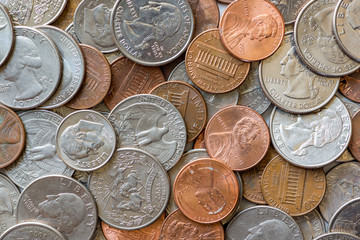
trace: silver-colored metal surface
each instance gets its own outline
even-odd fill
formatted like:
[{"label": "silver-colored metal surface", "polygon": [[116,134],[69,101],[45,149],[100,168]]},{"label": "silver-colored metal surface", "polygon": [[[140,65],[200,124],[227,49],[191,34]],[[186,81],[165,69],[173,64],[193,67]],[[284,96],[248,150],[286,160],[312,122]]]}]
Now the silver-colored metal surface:
[{"label": "silver-colored metal surface", "polygon": [[0,209],[0,235],[4,233],[5,230],[9,228],[15,225],[16,225],[16,215],[15,217],[17,203],[19,198],[20,192],[14,184],[5,175],[1,174],[0,175],[0,204],[1,202]]},{"label": "silver-colored metal surface", "polygon": [[53,240],[66,240],[62,234],[54,228],[45,224],[34,222],[30,222],[32,223],[21,223],[16,225],[9,229],[2,235],[1,234],[0,240],[36,240],[40,239]]},{"label": "silver-colored metal surface", "polygon": [[334,232],[332,233],[327,233],[313,240],[360,240],[357,236],[347,233]]},{"label": "silver-colored metal surface", "polygon": [[7,11],[1,3],[0,5],[0,40],[1,44],[0,55],[0,66],[4,64],[10,55],[11,52],[13,48],[15,39],[13,25],[9,15]]},{"label": "silver-colored metal surface", "polygon": [[299,9],[308,1],[306,0],[269,0],[275,5],[276,5],[282,15],[284,19],[285,24],[288,25],[294,23],[298,14]]},{"label": "silver-colored metal surface", "polygon": [[69,24],[65,30],[70,36],[72,36],[77,43],[81,43],[81,42],[77,35],[76,34],[74,27],[74,26],[73,22]]},{"label": "silver-colored metal surface", "polygon": [[313,239],[322,235],[326,232],[325,224],[322,217],[319,212],[316,209],[302,216],[294,217],[295,222],[298,224],[303,234],[304,238],[305,239],[309,239],[307,240]]}]

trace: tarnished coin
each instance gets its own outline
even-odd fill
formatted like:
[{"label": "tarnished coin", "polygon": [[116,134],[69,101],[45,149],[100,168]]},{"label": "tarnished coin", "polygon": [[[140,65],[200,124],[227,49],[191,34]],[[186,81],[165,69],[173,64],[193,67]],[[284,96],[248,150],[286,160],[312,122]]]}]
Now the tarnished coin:
[{"label": "tarnished coin", "polygon": [[161,234],[159,240],[163,240],[186,239],[190,240],[195,239],[209,239],[224,240],[224,231],[222,225],[218,222],[210,224],[203,224],[195,222],[188,218],[183,214],[182,214],[180,210],[175,210],[169,215],[167,217],[161,229]]},{"label": "tarnished coin", "polygon": [[74,17],[74,14],[78,5],[80,4],[81,0],[69,0],[71,1],[67,1],[66,5],[62,13],[52,24],[52,25],[61,29],[67,31],[66,29],[70,24],[72,25]]},{"label": "tarnished coin", "polygon": [[205,130],[205,144],[207,151],[211,157],[222,161],[234,170],[239,171],[246,170],[254,166],[265,156],[270,144],[270,137],[269,130],[265,121],[257,112],[250,108],[243,106],[231,106],[222,109],[211,118]]},{"label": "tarnished coin", "polygon": [[16,240],[14,239],[29,240],[41,239],[52,240],[66,240],[62,234],[57,230],[56,229],[45,224],[34,222],[31,222],[27,223],[21,223],[14,226],[9,229],[2,235],[1,234],[0,240]]},{"label": "tarnished coin", "polygon": [[116,134],[110,122],[102,114],[95,111],[87,110],[81,110],[73,113],[64,118],[57,129],[56,136],[56,149],[61,159],[71,168],[82,171],[92,171],[102,167],[109,161],[115,150],[116,146]]},{"label": "tarnished coin", "polygon": [[118,147],[135,147],[143,150],[149,153],[153,156],[168,170],[175,165],[180,158],[184,150],[186,143],[186,127],[183,119],[179,111],[168,101],[158,96],[147,94],[138,94],[122,101],[113,109],[108,117],[114,128],[117,135],[117,139]]},{"label": "tarnished coin", "polygon": [[350,140],[352,130],[351,119],[348,111],[342,101],[339,98],[335,97],[318,112],[301,115],[287,113],[275,107],[271,115],[270,124],[272,142],[276,150],[288,161],[298,166],[306,168],[315,168],[322,167],[336,160],[346,149]]},{"label": "tarnished coin", "polygon": [[288,25],[294,23],[296,18],[298,14],[299,9],[308,1],[306,0],[269,0],[275,5],[276,5],[284,19],[285,24]]},{"label": "tarnished coin", "polygon": [[355,102],[360,103],[360,72],[358,71],[355,72],[347,76],[342,77],[340,83],[339,87],[339,91],[347,98]]},{"label": "tarnished coin", "polygon": [[13,27],[13,24],[7,11],[1,3],[0,5],[0,40],[1,44],[0,57],[0,66],[4,64],[8,58],[9,57],[14,45],[15,39]]},{"label": "tarnished coin", "polygon": [[30,109],[38,106],[45,102],[55,91],[60,81],[62,71],[61,60],[57,49],[52,40],[43,33],[35,29],[23,26],[15,27],[15,45],[9,60],[4,66],[0,68],[0,84],[2,87],[0,98],[0,102],[9,107],[16,109]]},{"label": "tarnished coin", "polygon": [[221,41],[226,49],[234,56],[245,61],[257,61],[268,57],[274,53],[279,48],[284,36],[285,27],[283,18],[277,8],[267,0],[252,0],[251,2],[246,0],[240,0],[232,3],[226,8],[220,20],[220,31]]},{"label": "tarnished coin", "polygon": [[98,208],[100,218],[106,223],[114,227],[125,230],[133,230],[142,228],[148,226],[159,218],[164,211],[169,198],[170,190],[169,180],[166,171],[157,160],[144,151],[138,149],[122,148],[117,150],[109,162],[104,167],[93,172],[89,180],[89,188],[95,198]]},{"label": "tarnished coin", "polygon": [[78,37],[75,32],[74,25],[73,27],[73,22],[71,22],[67,27],[65,30],[68,34],[72,36],[77,43],[81,43],[80,39]]},{"label": "tarnished coin", "polygon": [[107,95],[104,100],[105,104],[109,109],[113,109],[118,103],[128,97],[138,94],[145,93],[149,93],[149,91],[157,85],[165,81],[165,79],[159,67],[151,67],[143,66],[132,61],[125,57],[120,57],[113,61],[110,65],[111,69],[112,79],[110,89]]},{"label": "tarnished coin", "polygon": [[220,15],[218,5],[217,5],[215,0],[190,0],[188,1],[191,7],[194,16],[195,22],[194,36],[196,36],[205,31],[209,29],[216,28],[218,27],[218,24],[220,19]]},{"label": "tarnished coin", "polygon": [[211,29],[199,34],[191,43],[186,53],[185,60],[186,69],[192,82],[198,87],[206,92],[215,93],[222,93],[231,91],[238,87],[245,79],[250,68],[250,64],[239,60],[230,55],[224,48],[220,40],[220,36],[219,29]]},{"label": "tarnished coin", "polygon": [[349,201],[340,207],[332,217],[329,223],[329,232],[342,232],[349,233],[355,235],[359,238],[360,238],[360,232],[359,228],[360,216],[359,211],[360,213],[360,198],[357,198],[350,201]]},{"label": "tarnished coin", "polygon": [[74,15],[74,28],[76,35],[80,38],[81,43],[90,45],[98,49],[103,53],[116,51],[117,49],[112,36],[112,29],[110,26],[110,15],[116,1],[114,0],[83,0],[77,7],[76,11]]},{"label": "tarnished coin", "polygon": [[330,0],[326,1],[318,0],[312,0],[305,5],[300,12],[295,23],[294,38],[297,53],[303,62],[313,71],[321,75],[335,77],[347,75],[359,69],[360,64],[348,57],[342,50],[338,44],[332,31],[332,20],[336,4],[339,0]]},{"label": "tarnished coin", "polygon": [[294,217],[295,222],[298,224],[303,234],[305,240],[306,239],[313,239],[322,235],[326,232],[325,224],[319,212],[316,209],[302,216]]},{"label": "tarnished coin", "polygon": [[204,132],[206,131],[202,131],[194,142],[193,149],[203,149],[207,148],[205,147]]},{"label": "tarnished coin", "polygon": [[349,145],[349,149],[353,156],[359,161],[360,161],[360,128],[359,124],[360,120],[360,111],[358,111],[352,118],[352,126],[353,130],[350,141]]},{"label": "tarnished coin", "polygon": [[98,218],[96,230],[94,234],[94,238],[93,236],[92,240],[107,240],[102,230],[101,223],[99,222],[101,222]]},{"label": "tarnished coin", "polygon": [[293,33],[287,33],[281,46],[276,53],[261,62],[259,70],[260,74],[260,82],[264,92],[269,99],[278,107],[285,111],[302,114],[312,112],[320,108],[330,101],[337,91],[339,84],[339,78],[330,78],[320,76],[307,69],[307,68],[300,60],[295,50],[295,46],[293,44]]},{"label": "tarnished coin", "polygon": [[187,0],[180,0],[176,1],[168,0],[164,0],[160,2],[151,1],[147,2],[141,1],[133,1],[129,2],[123,1],[117,1],[112,12],[110,21],[113,32],[113,36],[116,44],[122,53],[131,60],[142,65],[151,66],[156,66],[163,65],[174,60],[182,54],[186,49],[192,38],[194,27],[194,19],[191,8]]},{"label": "tarnished coin", "polygon": [[304,240],[302,233],[299,227],[293,219],[289,215],[282,211],[273,207],[267,206],[257,206],[245,210],[238,214],[228,225],[226,229],[226,239],[239,240],[261,240],[265,239],[278,240],[282,239],[293,240]]},{"label": "tarnished coin", "polygon": [[110,66],[107,60],[102,53],[95,48],[81,43],[80,47],[83,53],[85,60],[85,69],[86,73],[84,81],[82,86],[80,90],[71,101],[65,105],[69,107],[75,109],[85,109],[93,107],[98,104],[104,99],[107,94],[110,87],[111,81],[111,71]]},{"label": "tarnished coin", "polygon": [[0,105],[0,150],[0,168],[6,167],[13,162],[19,157],[23,150],[25,145],[25,131],[22,122],[16,113],[6,107]]},{"label": "tarnished coin", "polygon": [[153,88],[149,93],[163,98],[167,100],[173,104],[179,111],[181,115],[184,119],[187,131],[187,141],[190,142],[194,140],[201,132],[204,128],[207,122],[207,113],[206,104],[201,94],[193,87],[189,84],[179,81],[169,81],[160,84]]},{"label": "tarnished coin", "polygon": [[217,222],[223,219],[232,212],[237,205],[239,197],[239,187],[237,179],[235,175],[231,169],[223,163],[214,159],[208,158],[202,158],[191,162],[182,168],[175,180],[173,188],[174,199],[176,204],[184,215],[194,221],[207,224]]},{"label": "tarnished coin", "polygon": [[334,232],[332,233],[327,233],[313,240],[316,240],[348,240],[359,240],[360,238],[354,235],[347,233]]},{"label": "tarnished coin", "polygon": [[36,28],[46,33],[53,40],[57,47],[60,53],[62,60],[62,78],[60,79],[60,83],[57,89],[53,95],[45,103],[41,105],[41,108],[48,109],[59,107],[65,104],[71,100],[79,90],[83,81],[85,74],[85,61],[81,50],[79,46],[75,40],[68,34],[64,31],[58,28],[50,26],[41,26]]},{"label": "tarnished coin", "polygon": [[42,176],[53,174],[60,174],[70,176],[73,174],[74,170],[67,167],[65,163],[61,160],[56,151],[55,142],[55,136],[56,130],[63,118],[52,112],[44,110],[34,110],[21,113],[19,116],[24,126],[26,134],[26,146],[20,158],[4,169],[7,176],[17,185],[22,188],[25,188],[29,183]]},{"label": "tarnished coin", "polygon": [[52,175],[40,178],[34,181],[25,188],[20,196],[17,208],[16,217],[18,222],[30,222],[35,220],[39,222],[50,225],[63,234],[66,239],[87,240],[91,239],[95,231],[97,223],[97,216],[96,205],[90,192],[82,185],[72,178],[63,176]]},{"label": "tarnished coin", "polygon": [[342,205],[351,200],[360,197],[360,163],[356,162],[347,162],[339,165],[329,171],[326,175],[326,181],[327,185],[324,197],[319,206],[319,209],[324,219],[325,219],[328,223],[334,214]]}]

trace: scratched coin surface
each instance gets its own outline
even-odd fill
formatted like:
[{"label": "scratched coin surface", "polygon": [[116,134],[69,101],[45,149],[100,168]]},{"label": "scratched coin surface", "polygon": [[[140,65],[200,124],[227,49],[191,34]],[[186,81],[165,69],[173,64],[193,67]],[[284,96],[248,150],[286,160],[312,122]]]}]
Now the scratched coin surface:
[{"label": "scratched coin surface", "polygon": [[342,77],[340,83],[339,87],[339,91],[347,98],[355,102],[360,103],[360,95],[359,91],[360,87],[360,72],[358,71],[355,72],[349,75]]},{"label": "scratched coin surface", "polygon": [[17,207],[16,217],[18,223],[34,221],[50,225],[63,234],[66,239],[87,240],[91,239],[96,229],[97,223],[97,214],[95,202],[90,192],[82,185],[72,178],[58,175],[52,175],[37,179],[30,184],[25,188],[20,196]]},{"label": "scratched coin surface", "polygon": [[340,240],[359,240],[360,238],[352,234],[346,233],[335,232],[331,233],[327,233],[313,240],[335,240],[333,239]]},{"label": "scratched coin surface", "polygon": [[0,237],[1,240],[12,240],[16,239],[27,240],[44,239],[51,240],[66,240],[62,234],[54,228],[49,226],[45,224],[34,222],[30,222],[32,223],[21,223],[14,226],[9,229],[7,229],[5,233]]},{"label": "scratched coin surface", "polygon": [[298,216],[303,215],[311,211],[317,207],[325,194],[326,182],[325,174],[323,169],[306,169],[298,167],[286,161],[281,156],[277,156],[271,160],[264,170],[261,181],[261,190],[266,201],[269,205],[280,209],[292,216]]},{"label": "scratched coin surface", "polygon": [[228,92],[236,88],[245,80],[250,68],[250,64],[239,60],[230,55],[224,48],[220,40],[220,36],[219,29],[212,29],[204,32],[195,37],[195,38],[191,43],[186,53],[185,60],[186,69],[192,82],[198,87],[206,92],[215,93],[221,93]]},{"label": "scratched coin surface", "polygon": [[319,212],[315,209],[314,210],[302,216],[294,217],[295,222],[298,224],[303,234],[305,240],[306,239],[313,239],[322,235],[326,232],[325,224],[323,219]]},{"label": "scratched coin surface", "polygon": [[270,118],[271,139],[276,150],[288,161],[298,166],[306,168],[316,168],[324,166],[336,160],[346,149],[350,140],[352,129],[351,119],[349,113],[344,104],[339,98],[334,97],[331,101],[317,112],[300,115],[291,114],[283,111],[278,108],[274,108]]},{"label": "scratched coin surface", "polygon": [[352,118],[352,124],[353,130],[350,141],[349,145],[349,149],[353,156],[359,161],[360,161],[360,135],[359,137],[360,129],[359,123],[360,119],[360,112],[358,111]]},{"label": "scratched coin surface", "polygon": [[74,170],[70,168],[62,161],[57,153],[55,143],[55,136],[56,130],[63,118],[55,113],[45,110],[33,110],[21,113],[19,116],[24,126],[26,134],[26,141],[25,148],[20,158],[4,169],[7,176],[19,187],[24,188],[31,182],[38,178],[46,175],[55,174],[70,176],[73,174]]},{"label": "scratched coin surface", "polygon": [[15,39],[12,20],[10,18],[9,14],[2,4],[0,4],[0,40],[1,44],[0,57],[0,66],[4,64],[7,60],[13,48]]},{"label": "scratched coin surface", "polygon": [[285,26],[283,18],[277,8],[267,0],[254,0],[250,1],[246,0],[239,0],[232,3],[226,8],[220,20],[220,31],[221,41],[226,49],[235,57],[245,61],[257,61],[268,57],[274,53],[279,47],[284,37]]},{"label": "scratched coin surface", "polygon": [[89,188],[94,197],[98,207],[99,217],[106,223],[114,227],[125,230],[136,230],[148,226],[159,218],[164,211],[169,198],[170,190],[169,180],[166,171],[159,162],[143,150],[128,148],[122,148],[117,150],[109,162],[103,167],[93,172],[89,180]]},{"label": "scratched coin surface", "polygon": [[81,171],[92,171],[102,167],[109,161],[116,148],[116,134],[110,122],[100,113],[90,110],[81,110],[68,115],[60,124],[57,129],[56,136],[56,149],[62,161],[72,168]]},{"label": "scratched coin surface", "polygon": [[285,111],[302,114],[312,112],[320,108],[330,101],[337,91],[339,84],[339,78],[334,78],[324,77],[314,73],[308,69],[300,60],[295,50],[295,46],[293,44],[293,35],[291,32],[286,34],[283,42],[278,51],[268,58],[262,61],[260,65],[259,71],[261,87],[266,95],[273,103],[275,105]]},{"label": "scratched coin surface", "polygon": [[167,170],[174,166],[181,156],[184,151],[186,143],[186,127],[183,119],[179,111],[168,101],[158,96],[147,94],[140,94],[127,98],[122,101],[113,109],[108,117],[114,128],[117,135],[117,144],[119,148],[128,147],[133,147],[141,149],[149,153],[157,159],[164,167]]},{"label": "scratched coin surface", "polygon": [[298,240],[304,240],[302,233],[299,227],[293,219],[286,213],[276,208],[268,206],[256,206],[247,209],[236,215],[233,219],[228,225],[225,232],[226,239],[239,240],[258,240],[269,239],[273,240],[277,239]]},{"label": "scratched coin surface", "polygon": [[217,222],[223,219],[232,212],[237,205],[239,197],[239,187],[237,178],[231,169],[223,163],[214,159],[208,158],[202,158],[191,162],[184,166],[176,177],[173,187],[173,191],[175,203],[184,215],[194,221],[207,224]]},{"label": "scratched coin surface", "polygon": [[55,91],[60,81],[62,71],[61,60],[57,49],[52,40],[43,33],[33,28],[22,26],[14,27],[16,36],[14,48],[9,59],[5,65],[0,68],[0,83],[2,90],[0,97],[0,102],[11,108],[18,109],[30,109],[38,106],[45,102]]},{"label": "scratched coin surface", "polygon": [[112,12],[110,21],[114,40],[117,46],[122,53],[131,60],[142,65],[153,66],[163,65],[172,61],[181,55],[186,49],[192,39],[194,28],[194,19],[191,8],[187,0],[180,0],[176,1],[168,0],[163,0],[160,2],[151,1],[147,2],[143,1],[117,1]]},{"label": "scratched coin surface", "polygon": [[255,110],[244,106],[230,106],[222,109],[211,118],[205,130],[205,145],[210,157],[220,160],[236,171],[241,171],[246,170],[254,166],[265,156],[270,144],[270,137],[269,130],[265,121]]},{"label": "scratched coin surface", "polygon": [[195,22],[194,36],[196,36],[205,31],[209,29],[216,28],[218,27],[218,24],[220,19],[220,15],[218,5],[217,5],[215,0],[190,0],[188,1],[191,7],[194,16]]}]

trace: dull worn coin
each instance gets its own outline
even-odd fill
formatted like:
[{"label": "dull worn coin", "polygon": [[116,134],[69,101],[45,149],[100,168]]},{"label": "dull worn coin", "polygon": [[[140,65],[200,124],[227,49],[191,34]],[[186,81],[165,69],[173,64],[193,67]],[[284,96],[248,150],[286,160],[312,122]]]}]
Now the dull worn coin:
[{"label": "dull worn coin", "polygon": [[71,1],[67,1],[65,8],[62,13],[51,25],[52,25],[61,29],[67,31],[66,29],[69,25],[73,23],[74,15],[75,12],[78,5],[80,4],[81,0],[69,0]]},{"label": "dull worn coin", "polygon": [[295,222],[298,224],[303,234],[305,240],[306,239],[313,239],[322,235],[326,232],[325,224],[323,219],[319,212],[315,209],[314,210],[304,215],[296,217],[294,217]]},{"label": "dull worn coin", "polygon": [[335,240],[333,239],[340,240],[359,240],[360,238],[352,234],[341,232],[343,233],[338,232],[335,232],[331,233],[327,233],[318,237],[315,239],[313,240]]},{"label": "dull worn coin", "polygon": [[54,240],[66,240],[65,238],[59,231],[52,227],[48,225],[42,223],[34,222],[31,222],[27,223],[20,223],[6,230],[6,231],[0,238],[2,240],[12,240],[16,239],[27,240],[41,239]]},{"label": "dull worn coin", "polygon": [[192,11],[194,15],[195,23],[194,36],[196,36],[205,31],[209,29],[217,28],[220,19],[220,15],[218,5],[217,5],[215,0],[190,0],[188,1],[191,7]]},{"label": "dull worn coin", "polygon": [[1,44],[0,57],[0,66],[4,64],[7,60],[13,48],[15,40],[15,38],[12,20],[10,18],[9,14],[6,9],[1,3],[0,6],[0,40]]},{"label": "dull worn coin", "polygon": [[279,10],[283,17],[286,25],[289,25],[295,22],[296,18],[298,14],[299,9],[308,1],[306,0],[270,0]]},{"label": "dull worn coin", "polygon": [[77,43],[81,43],[81,42],[77,35],[76,35],[73,23],[72,21],[66,28],[65,30],[68,34],[72,36]]},{"label": "dull worn coin", "polygon": [[360,129],[359,125],[360,119],[360,112],[358,111],[352,118],[352,124],[353,130],[349,145],[349,149],[353,156],[359,161],[360,161],[360,136],[359,138]]},{"label": "dull worn coin", "polygon": [[339,87],[339,91],[348,99],[355,102],[360,103],[360,95],[359,91],[360,87],[360,72],[358,71],[355,72],[349,75],[342,77],[340,83]]}]

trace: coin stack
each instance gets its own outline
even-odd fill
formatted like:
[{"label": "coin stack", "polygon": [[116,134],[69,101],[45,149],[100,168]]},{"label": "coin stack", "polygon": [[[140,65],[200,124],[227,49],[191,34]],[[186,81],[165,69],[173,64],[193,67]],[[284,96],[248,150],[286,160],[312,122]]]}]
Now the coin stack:
[{"label": "coin stack", "polygon": [[355,123],[360,121],[359,73],[360,63],[360,21],[357,15],[360,10],[360,0],[251,0],[187,0],[126,0],[10,1],[0,0],[0,169],[0,240],[23,239],[89,240],[118,239],[162,239],[303,240],[360,239],[360,127]]}]

